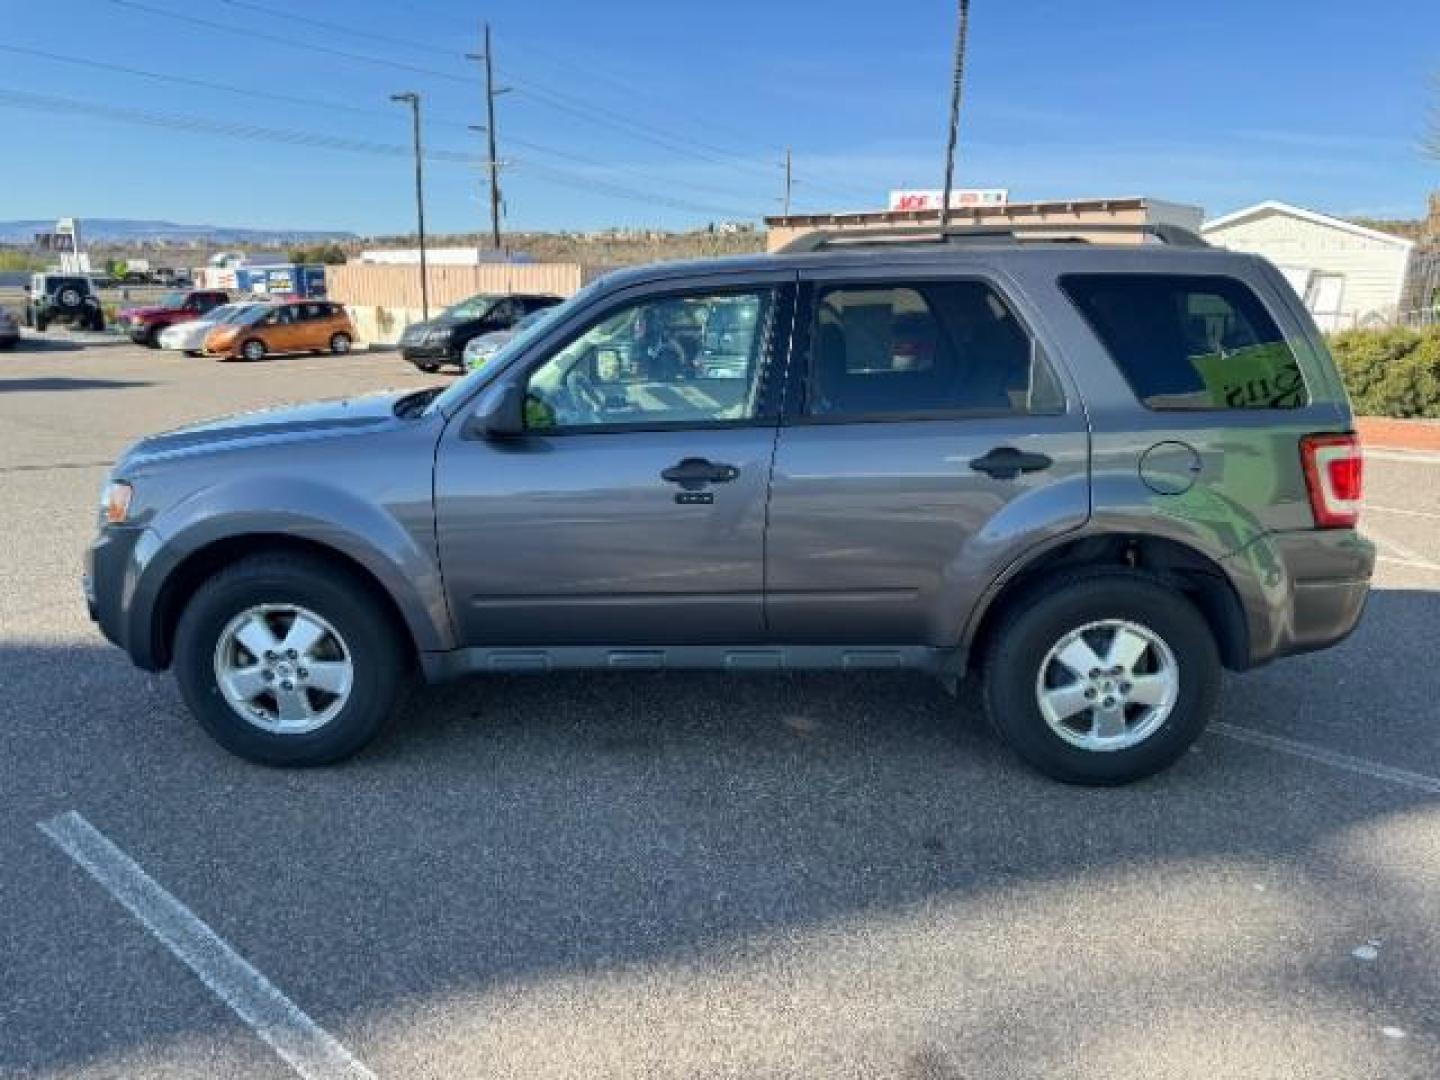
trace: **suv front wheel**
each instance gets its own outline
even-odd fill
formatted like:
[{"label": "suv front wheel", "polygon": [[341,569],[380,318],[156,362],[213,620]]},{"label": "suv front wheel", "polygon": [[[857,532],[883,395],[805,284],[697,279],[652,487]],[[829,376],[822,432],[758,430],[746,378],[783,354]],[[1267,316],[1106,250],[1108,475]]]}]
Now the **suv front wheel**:
[{"label": "suv front wheel", "polygon": [[337,567],[303,555],[277,554],[247,558],[227,568],[202,585],[184,609],[176,631],[174,666],[182,695],[207,732],[229,751],[260,764],[318,765],[336,762],[357,752],[377,735],[394,709],[404,684],[404,654],[399,636],[364,584]]},{"label": "suv front wheel", "polygon": [[991,637],[984,669],[984,701],[990,721],[1003,740],[1034,768],[1063,782],[1104,785],[1127,783],[1154,774],[1176,761],[1204,730],[1218,698],[1220,675],[1219,653],[1210,628],[1198,610],[1184,595],[1140,571],[1114,570],[1078,574],[1055,581],[1008,609]]}]

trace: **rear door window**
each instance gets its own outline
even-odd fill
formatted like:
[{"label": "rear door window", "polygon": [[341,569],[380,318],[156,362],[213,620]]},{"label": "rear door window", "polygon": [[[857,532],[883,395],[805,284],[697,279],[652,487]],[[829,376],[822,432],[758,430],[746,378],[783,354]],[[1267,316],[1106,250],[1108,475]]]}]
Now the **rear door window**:
[{"label": "rear door window", "polygon": [[1238,279],[1210,275],[1116,274],[1084,274],[1064,276],[1060,285],[1080,310],[1141,402],[1155,410],[1294,409],[1310,403],[1307,388],[1295,357],[1274,319],[1251,289]]},{"label": "rear door window", "polygon": [[995,414],[1063,412],[1063,396],[1054,377],[1024,326],[996,290],[980,280],[873,285],[841,285],[817,288],[805,412],[815,418],[876,420]]}]

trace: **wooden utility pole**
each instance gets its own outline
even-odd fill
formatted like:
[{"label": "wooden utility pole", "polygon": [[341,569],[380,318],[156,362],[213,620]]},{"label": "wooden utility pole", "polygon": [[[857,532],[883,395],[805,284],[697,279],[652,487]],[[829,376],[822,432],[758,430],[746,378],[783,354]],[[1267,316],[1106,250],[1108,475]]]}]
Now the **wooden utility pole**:
[{"label": "wooden utility pole", "polygon": [[486,164],[489,174],[489,186],[491,229],[493,247],[498,250],[501,246],[500,216],[501,204],[501,193],[499,183],[500,163],[498,157],[495,112],[495,98],[508,91],[508,87],[496,88],[494,81],[493,51],[490,24],[486,22],[483,28],[483,52],[479,54],[467,54],[469,59],[483,62],[485,77],[486,111],[486,124],[482,127],[472,125],[472,129],[485,132],[487,136],[488,156]]},{"label": "wooden utility pole", "polygon": [[959,0],[958,11],[958,21],[953,64],[953,84],[949,120],[942,203],[940,211],[940,225],[942,229],[948,225],[954,174],[954,164],[957,142],[962,95],[963,75],[970,6],[969,0]]}]

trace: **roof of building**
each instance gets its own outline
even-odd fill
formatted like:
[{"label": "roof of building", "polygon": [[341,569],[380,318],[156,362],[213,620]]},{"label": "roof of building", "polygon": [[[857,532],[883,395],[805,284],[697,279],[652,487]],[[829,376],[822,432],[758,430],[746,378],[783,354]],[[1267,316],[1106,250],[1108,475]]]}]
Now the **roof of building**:
[{"label": "roof of building", "polygon": [[1269,213],[1278,213],[1406,249],[1414,248],[1413,241],[1343,219],[1276,200],[1267,200],[1222,216],[1202,225],[1202,234]]}]

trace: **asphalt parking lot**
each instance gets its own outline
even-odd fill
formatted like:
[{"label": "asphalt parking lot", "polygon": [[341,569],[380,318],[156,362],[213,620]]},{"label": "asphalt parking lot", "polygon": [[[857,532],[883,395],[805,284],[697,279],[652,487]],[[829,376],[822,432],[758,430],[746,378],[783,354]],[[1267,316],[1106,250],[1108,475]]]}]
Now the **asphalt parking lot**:
[{"label": "asphalt parking lot", "polygon": [[[1440,1063],[1440,458],[1372,457],[1365,528],[1383,547],[1377,588],[1361,630],[1341,648],[1227,680],[1222,721],[1175,770],[1128,789],[1066,789],[1028,772],[992,741],[972,711],[918,676],[559,676],[472,682],[416,692],[393,732],[349,765],[306,773],[260,769],[224,754],[187,716],[169,677],[139,673],[86,620],[78,573],[105,467],[134,436],[197,418],[273,403],[430,382],[389,353],[220,365],[118,344],[59,340],[0,357],[0,485],[8,509],[0,585],[0,1076],[790,1077],[1436,1077]],[[110,841],[328,1038],[334,1054],[294,1067],[136,917],[39,827],[75,813]]]}]

